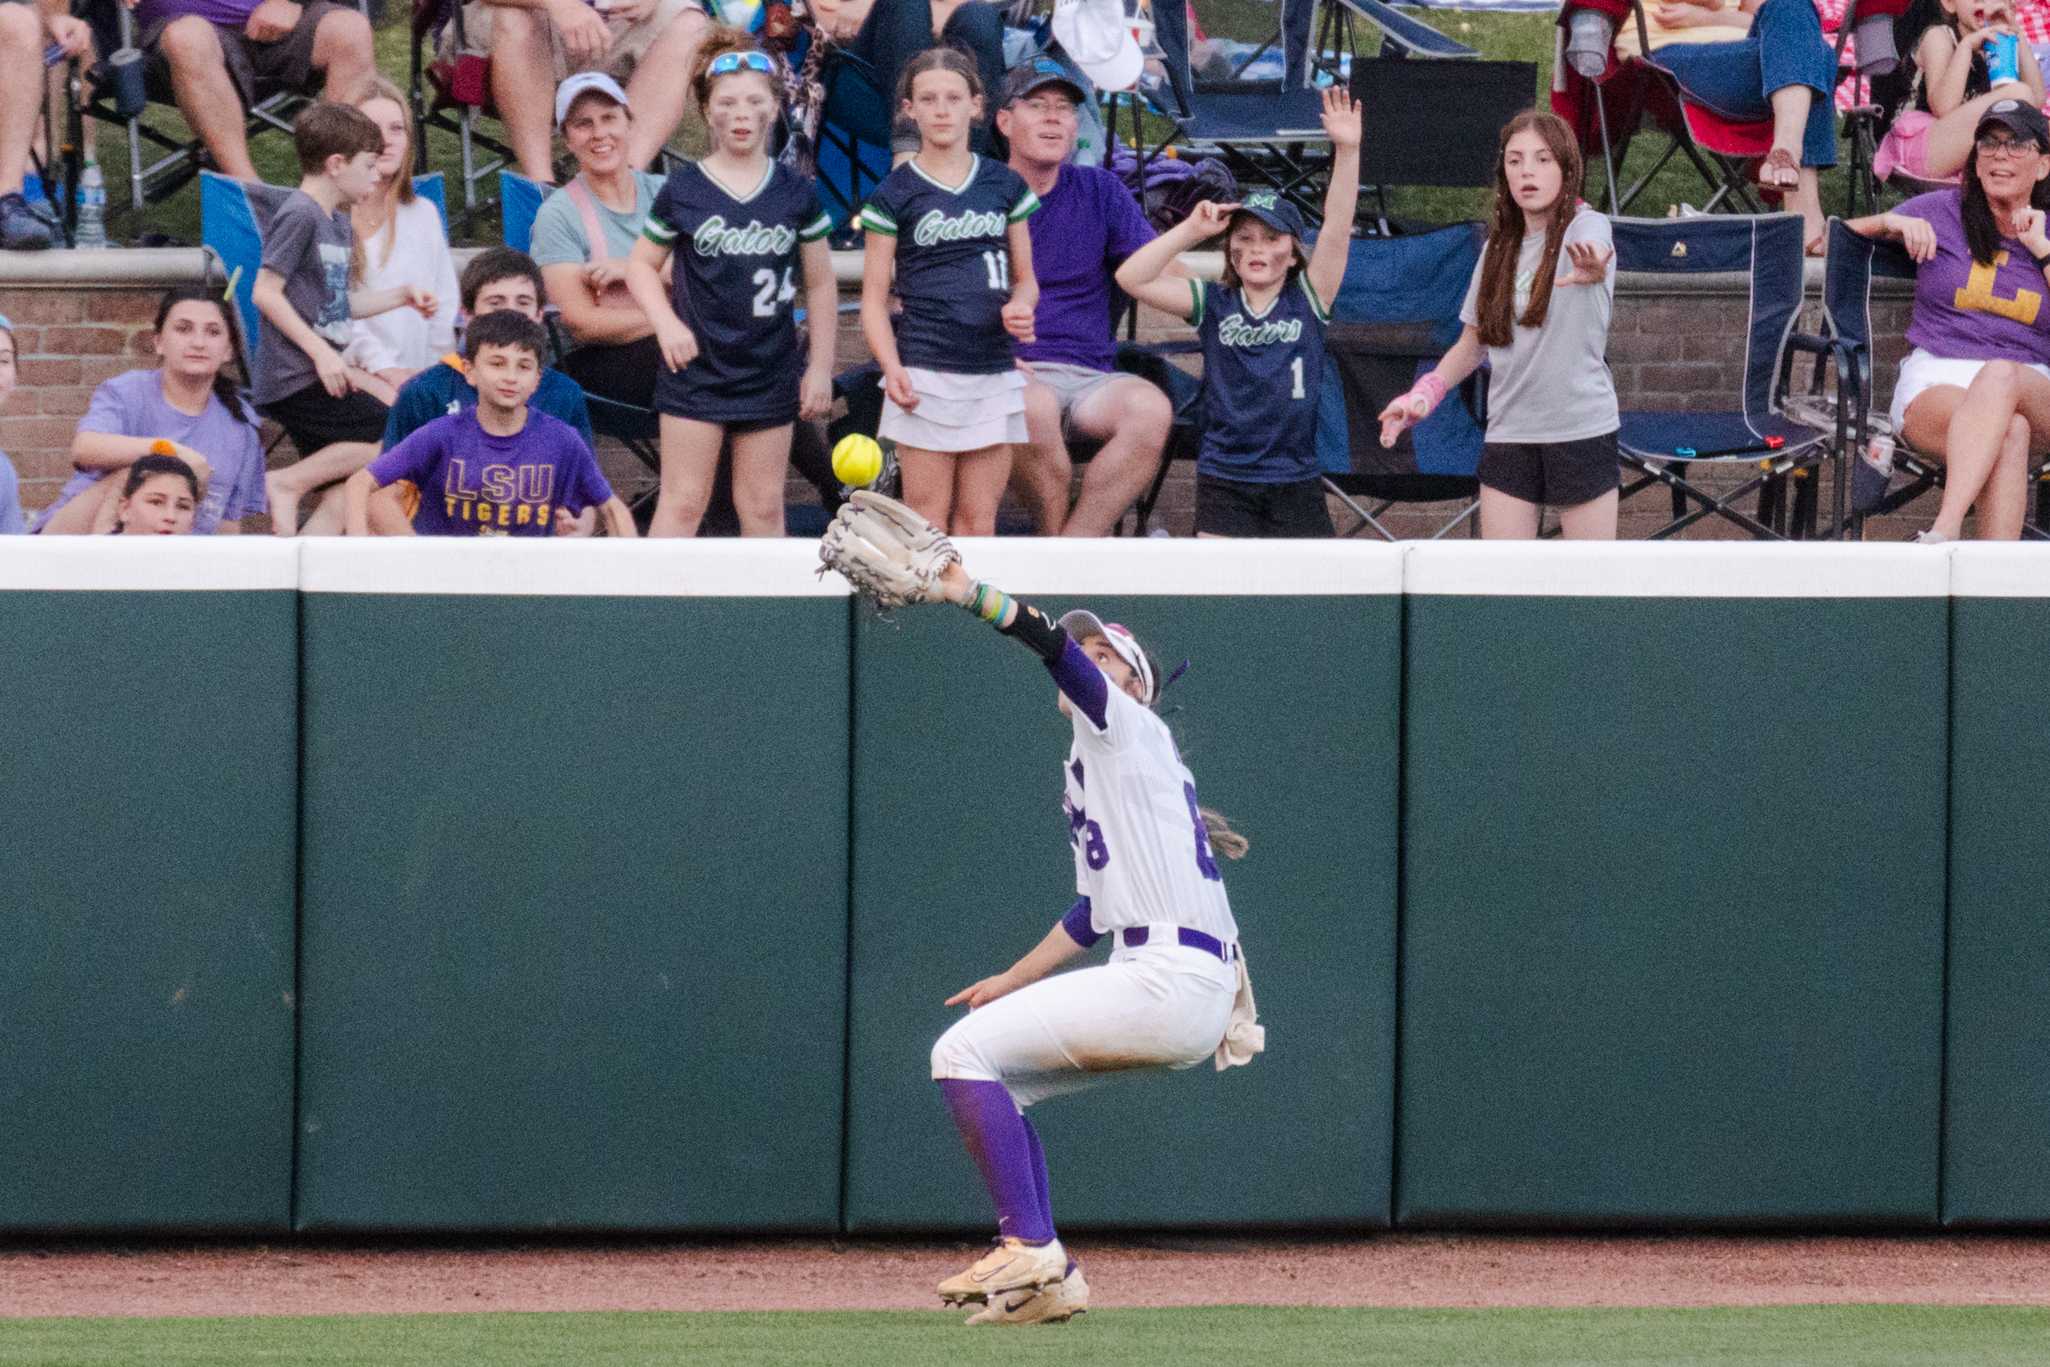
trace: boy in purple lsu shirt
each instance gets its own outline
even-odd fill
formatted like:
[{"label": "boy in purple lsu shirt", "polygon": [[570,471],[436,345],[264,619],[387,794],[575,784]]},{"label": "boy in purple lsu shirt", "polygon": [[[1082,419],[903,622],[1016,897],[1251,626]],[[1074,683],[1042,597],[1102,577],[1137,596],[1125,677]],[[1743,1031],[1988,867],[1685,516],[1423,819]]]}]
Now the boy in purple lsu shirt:
[{"label": "boy in purple lsu shirt", "polygon": [[545,336],[537,323],[518,314],[502,310],[473,320],[466,334],[466,357],[478,400],[476,408],[438,418],[420,428],[349,479],[345,490],[347,534],[368,535],[370,495],[385,485],[401,481],[416,491],[407,533],[427,535],[501,535],[542,536],[574,533],[576,516],[586,508],[598,506],[612,536],[636,536],[630,512],[607,483],[589,446],[574,428],[527,405],[540,383]]}]

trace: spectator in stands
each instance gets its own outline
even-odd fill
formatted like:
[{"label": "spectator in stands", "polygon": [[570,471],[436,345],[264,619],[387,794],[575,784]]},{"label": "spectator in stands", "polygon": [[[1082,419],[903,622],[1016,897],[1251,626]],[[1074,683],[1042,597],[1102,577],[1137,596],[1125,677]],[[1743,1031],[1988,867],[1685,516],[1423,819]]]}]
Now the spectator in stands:
[{"label": "spectator in stands", "polygon": [[635,122],[626,93],[606,74],[585,72],[564,82],[556,97],[557,120],[580,170],[544,201],[533,222],[532,251],[545,279],[549,302],[555,306],[576,345],[561,367],[588,392],[640,407],[650,406],[662,360],[651,322],[632,298],[625,284],[625,266],[663,183],[661,178],[633,168],[627,144]]},{"label": "spectator in stands", "polygon": [[541,380],[545,336],[539,324],[509,310],[475,318],[466,332],[466,359],[479,387],[477,407],[433,420],[350,478],[346,486],[347,530],[354,535],[368,535],[371,495],[381,487],[401,482],[411,486],[414,511],[402,534],[543,536],[574,533],[576,516],[588,507],[600,507],[612,536],[636,535],[630,512],[608,485],[587,442],[573,428],[528,406]]},{"label": "spectator in stands", "polygon": [[153,98],[173,101],[205,146],[214,169],[239,180],[260,180],[247,146],[245,111],[258,102],[260,85],[311,94],[319,76],[322,100],[348,102],[359,98],[376,69],[369,18],[352,4],[321,0],[121,0],[136,8],[142,47],[148,55],[144,74]]},{"label": "spectator in stands", "polygon": [[43,108],[44,84],[32,74],[42,72],[46,42],[68,57],[87,53],[91,43],[90,28],[58,0],[39,0],[33,4],[0,4],[0,70],[11,74],[0,90],[0,249],[35,250],[50,247],[56,236],[52,222],[30,209],[23,193],[33,139]]},{"label": "spectator in stands", "polygon": [[[1009,163],[1039,199],[1041,208],[1027,221],[1040,291],[1033,341],[1016,346],[1016,355],[1031,379],[1026,391],[1027,445],[1019,446],[1012,482],[1033,511],[1039,530],[1044,535],[1103,536],[1111,534],[1126,509],[1143,493],[1159,468],[1174,414],[1168,397],[1145,379],[1116,373],[1113,319],[1124,298],[1115,288],[1114,273],[1124,260],[1155,237],[1129,188],[1105,169],[1068,164],[1076,146],[1078,104],[1085,94],[1057,63],[1042,55],[1010,71],[999,96],[996,126],[1009,143]],[[1072,469],[1065,439],[1069,432],[1103,444],[1084,472],[1080,494],[1069,509]]]},{"label": "spectator in stands", "polygon": [[[1819,196],[1819,172],[1836,164],[1837,145],[1834,91],[1838,79],[1835,50],[1824,38],[1814,0],[1746,0],[1726,6],[1726,0],[1667,0],[1655,6],[1661,27],[1669,31],[1704,28],[1730,31],[1735,37],[1713,42],[1654,41],[1646,61],[1670,73],[1694,102],[1728,119],[1751,121],[1772,119],[1773,145],[1756,172],[1760,186],[1784,193],[1788,206],[1804,216],[1810,253],[1819,253],[1826,224]],[[1618,33],[1618,52],[1635,42],[1635,24],[1624,23]]]},{"label": "spectator in stands", "polygon": [[[1198,537],[1332,537],[1334,533],[1317,464],[1315,431],[1329,313],[1326,301],[1335,299],[1348,266],[1351,217],[1356,209],[1362,119],[1358,105],[1339,87],[1322,92],[1322,121],[1333,148],[1333,165],[1323,202],[1325,223],[1348,230],[1321,232],[1310,250],[1298,209],[1272,190],[1253,191],[1236,205],[1202,201],[1188,218],[1132,255],[1116,272],[1117,284],[1139,301],[1193,323],[1203,347],[1207,422],[1198,456],[1196,530]],[[1226,264],[1221,284],[1165,279],[1165,269],[1177,256],[1223,233]]]},{"label": "spectator in stands", "polygon": [[[661,486],[650,536],[697,536],[730,443],[729,479],[743,535],[781,537],[785,530],[785,494],[795,422],[824,419],[832,408],[838,289],[826,239],[831,226],[812,180],[771,159],[769,143],[784,101],[779,63],[738,29],[720,27],[705,38],[690,82],[712,143],[703,160],[682,165],[667,179],[629,260],[627,283],[643,312],[653,320],[664,363],[654,399],[660,415]],[[805,340],[806,365],[795,364],[801,346],[795,318],[799,276],[812,326]]]},{"label": "spectator in stands", "polygon": [[1917,180],[1954,183],[1971,151],[1976,127],[1987,108],[1999,98],[2018,98],[2040,107],[2045,96],[2042,74],[2032,46],[2025,40],[2017,43],[2018,81],[2004,81],[1997,91],[1993,88],[1984,45],[1996,35],[2015,34],[2015,15],[2007,0],[1983,0],[1950,8],[1936,0],[1920,0],[1902,18],[1903,50],[1913,52],[1913,99],[1896,116],[1873,160],[1874,175],[1883,181],[1898,170]]},{"label": "spectator in stands", "polygon": [[188,462],[174,455],[152,454],[143,456],[129,467],[116,503],[110,533],[141,535],[184,535],[194,530],[201,480]]},{"label": "spectator in stands", "polygon": [[266,511],[264,459],[255,412],[227,369],[234,351],[226,305],[202,286],[180,286],[165,293],[156,311],[153,347],[160,365],[115,376],[97,387],[73,438],[71,453],[76,472],[37,521],[35,531],[46,534],[106,533],[115,526],[126,473],[152,454],[183,460],[200,490],[190,529],[201,534],[242,532],[242,519]]},{"label": "spectator in stands", "polygon": [[[0,452],[0,535],[21,534],[26,530],[19,498],[18,476],[11,462],[4,452]],[[16,348],[11,320],[0,314],[0,410],[4,408],[16,385],[17,379]]]},{"label": "spectator in stands", "polygon": [[489,51],[492,96],[521,174],[544,183],[553,183],[551,130],[562,123],[559,103],[551,125],[549,112],[558,86],[574,72],[598,71],[627,86],[639,117],[624,135],[626,163],[637,169],[647,169],[675,130],[683,114],[687,73],[709,21],[698,0],[471,0],[464,8],[465,32],[470,45]]},{"label": "spectator in stands", "polygon": [[2036,107],[2018,99],[1996,101],[1980,122],[1961,188],[1916,196],[1890,212],[1848,222],[1852,232],[1900,241],[1919,266],[1907,339],[1914,348],[1900,366],[1890,409],[1894,428],[1910,445],[1941,460],[1947,469],[1941,504],[1932,528],[1916,537],[1926,543],[1961,538],[1965,513],[1976,506],[1978,535],[1985,539],[2017,539],[2025,520],[2030,456],[2050,449],[2050,293],[2050,236],[2045,233],[2045,209],[2050,207],[2050,124]]},{"label": "spectator in stands", "polygon": [[[380,290],[360,289],[352,278],[355,239],[345,209],[374,193],[384,137],[375,124],[357,108],[321,102],[305,109],[294,122],[295,143],[303,177],[298,190],[278,208],[266,233],[262,262],[250,296],[264,318],[252,384],[258,408],[284,429],[302,455],[298,463],[269,475],[268,496],[275,533],[297,535],[301,500],[349,476],[375,456],[388,413],[386,403],[356,385],[340,352],[350,341],[350,320],[405,306],[426,317],[437,310],[432,293],[413,283]],[[316,508],[308,533],[339,531],[340,508]]]},{"label": "spectator in stands", "polygon": [[376,375],[395,391],[411,377],[454,350],[457,276],[440,211],[430,201],[414,193],[412,178],[416,133],[408,106],[399,89],[379,75],[358,107],[380,130],[384,144],[376,162],[377,185],[372,194],[352,205],[350,215],[358,259],[357,278],[362,289],[377,291],[409,284],[428,290],[437,305],[431,315],[401,308],[352,321],[352,340],[344,356],[354,365]]},{"label": "spectator in stands", "polygon": [[[891,143],[892,107],[887,93],[897,90],[904,66],[917,54],[937,44],[960,48],[974,59],[984,91],[999,90],[1004,76],[1003,9],[981,0],[810,0],[810,9],[819,31],[854,57],[873,75],[879,98],[871,104],[866,98],[850,108],[828,107],[828,116],[843,124],[857,108],[877,112],[882,122],[874,127],[849,126],[849,131],[875,144]],[[990,117],[984,116],[973,128],[969,148],[980,155],[997,156]],[[898,157],[916,149],[914,129],[910,146],[891,144]]]},{"label": "spectator in stands", "polygon": [[[464,269],[459,284],[463,313],[472,320],[493,312],[512,311],[537,323],[542,322],[542,273],[529,254],[501,246],[479,252]],[[402,388],[389,414],[381,445],[387,451],[433,419],[476,406],[479,397],[461,358],[452,355],[422,370]],[[588,445],[595,445],[583,389],[561,371],[544,365],[531,406],[572,426]]]}]

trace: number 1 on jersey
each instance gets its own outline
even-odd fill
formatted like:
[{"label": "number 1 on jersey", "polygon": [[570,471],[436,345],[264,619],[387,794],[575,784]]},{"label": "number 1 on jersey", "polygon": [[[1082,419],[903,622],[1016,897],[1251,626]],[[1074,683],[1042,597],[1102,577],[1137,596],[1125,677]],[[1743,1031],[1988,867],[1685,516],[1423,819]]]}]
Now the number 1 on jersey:
[{"label": "number 1 on jersey", "polygon": [[1304,360],[1300,355],[1291,360],[1290,367],[1293,382],[1291,398],[1300,400],[1306,397],[1306,393],[1304,377]]},{"label": "number 1 on jersey", "polygon": [[1007,249],[984,250],[982,257],[988,272],[988,287],[994,291],[1008,292],[1011,287]]}]

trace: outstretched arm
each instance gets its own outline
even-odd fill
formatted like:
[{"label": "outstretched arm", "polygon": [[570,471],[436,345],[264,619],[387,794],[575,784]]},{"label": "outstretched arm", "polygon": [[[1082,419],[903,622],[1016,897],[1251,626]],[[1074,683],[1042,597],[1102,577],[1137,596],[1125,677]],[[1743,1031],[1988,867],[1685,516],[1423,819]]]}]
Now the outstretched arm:
[{"label": "outstretched arm", "polygon": [[942,572],[940,583],[946,600],[971,611],[1003,633],[1018,640],[1040,656],[1061,692],[1100,732],[1107,724],[1109,683],[1100,669],[1061,627],[1036,608],[968,575],[958,561]]}]

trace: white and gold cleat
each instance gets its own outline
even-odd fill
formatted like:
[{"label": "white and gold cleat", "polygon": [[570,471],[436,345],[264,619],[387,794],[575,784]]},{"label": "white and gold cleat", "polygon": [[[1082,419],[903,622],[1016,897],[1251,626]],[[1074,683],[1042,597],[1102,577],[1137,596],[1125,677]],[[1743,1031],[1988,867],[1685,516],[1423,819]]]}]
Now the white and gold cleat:
[{"label": "white and gold cleat", "polygon": [[1089,1288],[1077,1265],[1060,1282],[1035,1290],[1023,1290],[991,1295],[982,1308],[964,1322],[969,1325],[1020,1325],[1064,1323],[1088,1310]]},{"label": "white and gold cleat", "polygon": [[1068,1263],[1067,1253],[1058,1239],[1036,1247],[1015,1238],[1004,1238],[968,1270],[939,1282],[938,1293],[945,1304],[952,1305],[986,1301],[995,1296],[1018,1291],[1033,1291],[1060,1282],[1066,1275]]}]

